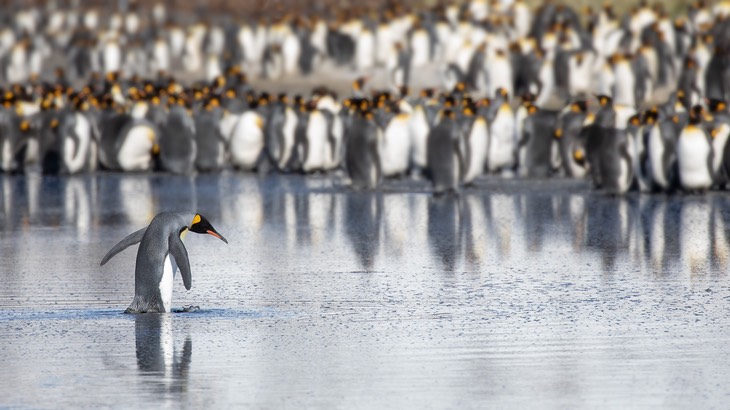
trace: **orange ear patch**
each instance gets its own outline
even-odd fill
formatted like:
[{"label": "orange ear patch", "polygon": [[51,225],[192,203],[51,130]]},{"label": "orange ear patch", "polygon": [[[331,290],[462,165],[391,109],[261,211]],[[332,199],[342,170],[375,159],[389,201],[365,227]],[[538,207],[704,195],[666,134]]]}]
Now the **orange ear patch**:
[{"label": "orange ear patch", "polygon": [[193,217],[192,225],[194,225],[200,222],[201,220],[201,216],[197,214]]}]

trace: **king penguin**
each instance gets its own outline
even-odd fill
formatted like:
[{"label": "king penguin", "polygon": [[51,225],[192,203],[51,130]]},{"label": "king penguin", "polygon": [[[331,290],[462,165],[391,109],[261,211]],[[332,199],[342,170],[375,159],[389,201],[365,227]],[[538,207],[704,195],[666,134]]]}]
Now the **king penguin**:
[{"label": "king penguin", "polygon": [[458,193],[464,169],[462,141],[459,125],[454,112],[447,109],[442,112],[440,121],[430,132],[428,138],[427,158],[429,173],[434,189],[434,195],[441,195],[448,191]]},{"label": "king penguin", "polygon": [[173,278],[176,271],[179,267],[186,290],[190,290],[192,277],[187,251],[182,240],[187,230],[201,234],[208,234],[220,239],[226,243],[228,242],[223,236],[219,234],[206,218],[199,214],[190,215],[186,213],[170,212],[163,212],[154,217],[150,225],[129,235],[114,246],[103,258],[100,265],[104,265],[114,256],[130,246],[140,243],[135,265],[135,297],[124,313],[171,312]]},{"label": "king penguin", "polygon": [[701,192],[709,189],[712,185],[714,180],[713,175],[713,147],[709,136],[702,123],[703,108],[698,105],[693,107],[690,113],[689,123],[685,126],[679,136],[676,149],[680,184],[685,191],[696,192]]},{"label": "king penguin", "polygon": [[366,106],[364,110],[359,110],[354,115],[352,122],[352,130],[346,141],[345,158],[345,165],[349,176],[351,180],[351,187],[356,190],[361,189],[376,189],[382,178],[382,170],[379,149],[378,150],[379,141],[382,137],[382,132],[377,125],[373,117],[373,113]]},{"label": "king penguin", "polygon": [[173,105],[170,109],[166,124],[161,129],[159,145],[160,153],[160,162],[164,170],[170,172],[178,174],[191,174],[194,169],[195,161],[197,154],[197,145],[195,137],[195,123],[184,107],[177,105]]}]

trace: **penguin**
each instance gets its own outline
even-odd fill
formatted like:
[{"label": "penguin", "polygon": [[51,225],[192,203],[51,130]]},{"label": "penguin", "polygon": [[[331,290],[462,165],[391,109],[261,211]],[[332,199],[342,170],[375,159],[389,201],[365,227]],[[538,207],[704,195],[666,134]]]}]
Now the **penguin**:
[{"label": "penguin", "polygon": [[[604,174],[602,164],[604,160],[610,162],[605,168],[611,170],[610,163],[614,162],[613,153],[606,150],[606,145],[611,145],[606,142],[611,137],[616,126],[616,114],[610,97],[601,94],[598,98],[600,106],[591,124],[584,128],[585,142],[584,146],[585,152],[585,160],[593,182],[594,188],[599,189],[603,189],[603,182],[602,178]],[[574,155],[578,161],[577,155]]]},{"label": "penguin", "polygon": [[432,47],[430,35],[419,18],[409,34],[409,44],[408,48],[410,51],[410,66],[411,70],[422,67],[428,64],[431,60]]},{"label": "penguin", "polygon": [[700,103],[700,99],[703,94],[699,84],[698,65],[695,60],[690,57],[686,57],[680,74],[677,86],[678,93],[680,96],[679,100],[685,108],[689,108]]},{"label": "penguin", "polygon": [[394,34],[390,24],[390,19],[385,15],[391,14],[387,9],[379,24],[377,25],[375,33],[375,61],[377,65],[384,65],[387,59],[389,51],[393,45],[394,39]]},{"label": "penguin", "polygon": [[195,135],[195,139],[197,150],[195,161],[195,167],[198,171],[205,172],[216,172],[221,170],[225,164],[225,140],[220,127],[223,112],[219,105],[217,98],[207,102],[203,108],[197,114],[194,121]]},{"label": "penguin", "polygon": [[302,170],[306,173],[323,170],[328,158],[327,152],[328,144],[328,120],[324,110],[320,110],[313,106],[309,106],[309,113],[304,132],[304,143],[300,157],[302,164]]},{"label": "penguin", "polygon": [[122,69],[122,65],[124,58],[121,46],[117,37],[113,36],[105,41],[102,45],[100,52],[100,58],[102,67],[104,73],[114,73],[118,72]]},{"label": "penguin", "polygon": [[465,148],[464,158],[465,164],[464,185],[471,185],[477,177],[483,174],[489,143],[489,131],[487,121],[483,116],[476,113],[474,107],[466,105],[462,111],[462,127],[465,140],[464,146]]},{"label": "penguin", "polygon": [[402,176],[408,171],[409,161],[409,156],[411,149],[409,132],[409,128],[411,115],[407,113],[401,112],[396,108],[393,114],[384,127],[383,135],[380,148],[382,164],[381,164],[383,176],[388,177]]},{"label": "penguin", "polygon": [[328,94],[317,98],[316,109],[324,116],[326,123],[326,142],[324,148],[324,157],[323,170],[334,170],[340,166],[343,158],[344,142],[344,124],[340,115],[341,106],[335,99],[334,95]]},{"label": "penguin", "polygon": [[716,122],[710,132],[710,136],[712,137],[713,161],[713,177],[715,181],[715,185],[722,189],[727,183],[729,175],[724,167],[725,158],[724,157],[727,147],[727,143],[730,136],[730,125],[726,122]]},{"label": "penguin", "polygon": [[299,71],[299,64],[302,53],[302,46],[299,38],[288,26],[281,43],[281,48],[283,60],[283,74],[287,76],[297,74]]},{"label": "penguin", "polygon": [[509,170],[516,165],[515,150],[515,117],[508,100],[509,96],[504,88],[500,88],[496,91],[497,96],[501,97],[500,101],[492,105],[497,109],[489,124],[489,147],[487,157],[487,169],[491,172],[504,171]]},{"label": "penguin", "polygon": [[313,41],[312,25],[308,22],[300,23],[295,26],[295,33],[299,42],[301,51],[300,51],[299,56],[298,67],[301,74],[308,75],[314,70],[320,67],[322,63],[322,58],[323,54]]},{"label": "penguin", "polygon": [[183,240],[186,231],[214,236],[227,244],[228,242],[210,223],[206,218],[199,214],[191,214],[180,212],[164,212],[155,216],[149,225],[129,235],[114,246],[102,259],[100,265],[105,265],[112,257],[133,245],[140,243],[137,255],[135,269],[135,297],[124,313],[160,313],[171,312],[173,280],[176,272],[179,268],[186,290],[190,290],[192,279],[189,259]]},{"label": "penguin", "polygon": [[518,152],[519,166],[518,171],[520,176],[530,178],[544,178],[550,176],[556,167],[555,150],[557,132],[558,112],[550,110],[539,109],[532,104],[528,109],[528,115],[524,121],[523,131],[518,144]]},{"label": "penguin", "polygon": [[427,147],[428,135],[434,123],[434,121],[439,111],[439,106],[436,102],[427,91],[423,96],[423,100],[414,107],[409,126],[409,135],[411,148],[410,159],[410,167],[415,172],[421,172],[427,168]]},{"label": "penguin", "polygon": [[197,154],[197,147],[195,135],[195,125],[193,120],[185,107],[177,104],[170,107],[166,123],[160,128],[159,149],[159,161],[161,168],[165,171],[177,174],[191,174],[194,169],[195,161]]},{"label": "penguin", "polygon": [[657,124],[653,126],[649,132],[647,140],[647,146],[649,157],[649,173],[653,182],[654,189],[670,191],[676,188],[678,184],[676,147],[678,134],[684,126],[684,123],[677,114],[664,117],[660,116]]},{"label": "penguin", "polygon": [[710,137],[702,124],[704,112],[702,106],[696,105],[690,111],[689,123],[683,128],[677,141],[676,152],[680,185],[683,190],[690,192],[703,192],[710,188],[714,183],[713,160],[713,149]]},{"label": "penguin", "polygon": [[354,57],[356,43],[354,38],[340,30],[333,27],[331,27],[327,30],[326,41],[327,54],[332,58],[337,65],[343,65],[351,62]]},{"label": "penguin", "polygon": [[294,151],[295,139],[295,133],[297,125],[297,118],[296,114],[292,108],[287,105],[288,99],[285,94],[279,97],[279,101],[272,104],[271,110],[265,122],[266,149],[270,158],[279,171],[287,171]]},{"label": "penguin", "polygon": [[616,54],[610,60],[613,69],[614,83],[614,90],[613,99],[616,105],[624,105],[632,107],[636,107],[638,102],[636,99],[637,80],[635,76],[630,58],[627,56]]},{"label": "penguin", "polygon": [[11,113],[5,130],[6,145],[3,151],[3,167],[5,172],[15,172],[20,171],[24,172],[40,170],[40,145],[39,134],[43,127],[42,119],[38,117],[26,117],[19,105],[16,105],[16,111]]},{"label": "penguin", "polygon": [[389,85],[392,90],[397,91],[409,85],[411,66],[411,53],[405,48],[401,42],[396,42],[390,52],[386,62],[386,70],[388,82]]},{"label": "penguin", "polygon": [[63,172],[69,174],[75,174],[86,171],[93,171],[95,166],[91,161],[96,155],[91,153],[96,149],[96,145],[93,137],[91,124],[87,117],[80,112],[68,110],[61,114],[59,127],[61,156],[63,164]]},{"label": "penguin", "polygon": [[[487,68],[486,53],[486,43],[482,42],[474,51],[470,58],[464,79],[470,90],[477,94],[487,94],[491,96],[492,94],[487,92],[487,84],[489,77],[489,72],[485,69]],[[458,65],[453,65],[449,67],[455,73],[454,77],[458,78],[461,77],[460,71],[461,71]]]},{"label": "penguin", "polygon": [[486,66],[488,82],[487,94],[491,99],[502,90],[509,96],[513,95],[514,86],[513,83],[514,74],[511,60],[503,49],[496,49],[493,53],[487,60]]},{"label": "penguin", "polygon": [[22,39],[13,45],[8,55],[5,56],[5,78],[9,84],[24,83],[28,80],[29,67],[28,66],[28,61],[30,53],[30,40],[27,36]]},{"label": "penguin", "polygon": [[[23,167],[25,173],[39,171],[44,174],[58,174],[61,168],[60,151],[60,139],[58,133],[58,112],[55,105],[49,96],[45,96],[40,104],[26,105],[18,105],[15,110],[21,121],[20,126],[23,127],[23,120],[29,124],[29,128],[20,134],[23,135],[21,147],[22,158],[17,158]],[[34,113],[37,109],[41,110]]]},{"label": "penguin", "polygon": [[583,178],[585,175],[585,168],[576,162],[574,156],[576,141],[584,123],[587,113],[587,105],[586,101],[578,101],[571,104],[559,114],[554,134],[558,141],[558,145],[561,159],[561,166],[567,176],[571,178]]},{"label": "penguin", "polygon": [[644,113],[641,118],[637,115],[630,120],[633,126],[638,128],[635,133],[632,144],[633,145],[632,154],[633,170],[635,178],[638,184],[638,188],[640,192],[650,192],[652,189],[652,181],[649,166],[648,138],[656,124],[658,116],[658,111],[655,107]]},{"label": "penguin", "polygon": [[264,151],[264,134],[263,130],[265,124],[264,117],[254,109],[249,109],[240,115],[233,128],[229,143],[230,161],[235,168],[246,171],[250,171],[256,168],[260,161],[261,156]]},{"label": "penguin", "polygon": [[633,182],[632,159],[630,153],[630,145],[625,124],[621,125],[617,122],[617,108],[616,110],[610,97],[600,96],[601,107],[597,113],[592,131],[589,135],[585,145],[586,157],[594,183],[595,188],[601,189],[607,193],[613,195],[627,193]]},{"label": "penguin", "polygon": [[110,124],[112,129],[116,126],[121,125],[121,129],[117,135],[110,135],[102,139],[102,150],[106,153],[106,157],[114,158],[105,163],[105,167],[112,169],[119,169],[125,171],[146,171],[152,168],[152,156],[159,148],[157,144],[159,131],[152,123],[144,119],[135,119],[125,115],[116,119],[120,122]]},{"label": "penguin", "polygon": [[264,51],[262,58],[262,73],[266,78],[274,80],[283,76],[285,72],[285,60],[281,44],[275,43],[267,46]]},{"label": "penguin", "polygon": [[356,69],[360,72],[365,72],[373,68],[375,64],[375,36],[369,28],[365,27],[358,36],[356,41],[355,58],[355,63]]},{"label": "penguin", "polygon": [[206,32],[206,27],[201,24],[196,24],[188,27],[185,36],[182,58],[182,68],[188,72],[196,72],[200,70],[203,64],[203,52],[202,47]]},{"label": "penguin", "polygon": [[345,154],[345,167],[350,178],[352,188],[356,190],[363,189],[375,189],[379,184],[383,175],[378,145],[382,137],[382,132],[375,122],[373,113],[367,108],[363,110],[358,109],[352,120],[351,130],[346,141]]},{"label": "penguin", "polygon": [[464,164],[461,133],[456,115],[451,109],[444,109],[440,114],[440,118],[437,125],[429,131],[427,151],[428,174],[432,183],[435,196],[449,192],[458,193],[460,184],[463,178]]}]

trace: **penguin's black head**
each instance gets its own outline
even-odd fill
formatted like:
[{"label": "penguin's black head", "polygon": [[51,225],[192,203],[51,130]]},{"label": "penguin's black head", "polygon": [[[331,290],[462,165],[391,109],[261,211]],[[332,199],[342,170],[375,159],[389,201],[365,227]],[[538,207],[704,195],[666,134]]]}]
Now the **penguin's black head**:
[{"label": "penguin's black head", "polygon": [[189,229],[192,232],[203,234],[208,234],[220,239],[227,244],[229,242],[221,235],[220,235],[205,217],[199,214],[196,214],[193,219]]}]

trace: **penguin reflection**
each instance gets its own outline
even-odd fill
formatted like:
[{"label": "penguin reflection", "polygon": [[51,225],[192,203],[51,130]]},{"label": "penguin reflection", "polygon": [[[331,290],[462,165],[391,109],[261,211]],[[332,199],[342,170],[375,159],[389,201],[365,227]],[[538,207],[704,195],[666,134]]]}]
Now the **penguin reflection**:
[{"label": "penguin reflection", "polygon": [[619,250],[627,250],[629,246],[628,236],[629,232],[628,210],[629,204],[625,198],[606,196],[596,197],[592,206],[586,207],[586,235],[585,248],[590,249],[597,249],[602,255],[602,261],[604,272],[614,269]]},{"label": "penguin reflection", "polygon": [[95,178],[87,176],[74,176],[63,179],[64,189],[64,223],[75,226],[78,239],[87,239],[93,222],[93,203],[90,195],[95,189]]},{"label": "penguin reflection", "polygon": [[440,197],[432,197],[429,202],[428,213],[428,236],[432,251],[440,260],[445,270],[449,272],[454,271],[462,244],[461,234],[463,211],[460,197],[453,195],[447,195]]},{"label": "penguin reflection", "polygon": [[135,344],[138,369],[142,377],[148,378],[147,383],[151,384],[156,392],[162,394],[187,392],[189,374],[192,352],[192,342],[190,336],[186,338],[181,351],[175,347],[172,329],[173,314],[146,314],[144,315],[135,315]]},{"label": "penguin reflection", "polygon": [[380,193],[372,192],[352,192],[345,195],[344,227],[345,233],[350,240],[357,257],[360,265],[364,270],[368,271],[373,268],[377,251],[379,246],[381,218],[382,218],[382,198]]}]

